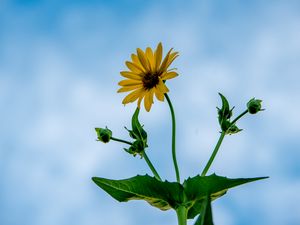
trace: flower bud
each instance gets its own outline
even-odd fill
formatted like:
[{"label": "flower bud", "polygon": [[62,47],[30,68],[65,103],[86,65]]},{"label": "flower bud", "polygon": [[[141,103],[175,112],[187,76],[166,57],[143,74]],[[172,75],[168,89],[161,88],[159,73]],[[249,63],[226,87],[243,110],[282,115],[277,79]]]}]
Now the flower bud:
[{"label": "flower bud", "polygon": [[124,148],[125,151],[133,155],[133,156],[137,156],[135,155],[140,154],[142,157],[141,153],[145,150],[145,148],[149,146],[143,141],[139,139],[135,141],[132,144],[129,149]]},{"label": "flower bud", "polygon": [[142,153],[140,152],[144,151],[145,147],[144,142],[141,140],[137,140],[133,142],[132,147],[133,149],[132,150],[136,153]]},{"label": "flower bud", "polygon": [[221,126],[222,131],[226,131],[225,132],[229,129],[231,125],[230,121],[226,120],[223,120],[220,125],[221,125]]},{"label": "flower bud", "polygon": [[105,129],[103,128],[95,128],[95,129],[97,133],[98,140],[104,143],[108,143],[110,140],[112,136],[112,131],[110,130],[106,127]]},{"label": "flower bud", "polygon": [[261,106],[261,104],[262,100],[256,99],[254,98],[250,100],[247,104],[247,108],[249,113],[251,114],[255,114],[260,111],[262,111]]},{"label": "flower bud", "polygon": [[227,131],[226,130],[226,134],[233,135],[231,134],[235,134],[243,130],[241,129],[240,129],[235,125],[231,125]]}]

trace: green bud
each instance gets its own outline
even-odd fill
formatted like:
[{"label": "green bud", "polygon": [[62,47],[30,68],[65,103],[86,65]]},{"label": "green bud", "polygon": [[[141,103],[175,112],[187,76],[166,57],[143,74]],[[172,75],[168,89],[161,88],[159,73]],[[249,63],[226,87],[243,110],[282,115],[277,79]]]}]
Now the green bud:
[{"label": "green bud", "polygon": [[223,120],[221,124],[220,123],[221,127],[222,131],[228,132],[226,131],[230,128],[231,124],[230,121],[226,120]]},{"label": "green bud", "polygon": [[106,127],[107,128],[95,128],[97,134],[98,140],[104,143],[108,143],[110,140],[112,136],[112,131],[110,130]]},{"label": "green bud", "polygon": [[238,133],[239,132],[243,130],[241,129],[240,129],[234,124],[230,124],[232,123],[228,120],[224,120],[221,124],[221,128],[223,132],[224,131],[227,134],[231,135],[232,134]]},{"label": "green bud", "polygon": [[144,151],[145,147],[144,142],[141,140],[136,140],[132,145],[134,152],[138,153],[142,153],[140,152]]},{"label": "green bud", "polygon": [[251,114],[255,114],[260,111],[262,111],[261,106],[261,104],[262,100],[256,99],[254,98],[250,100],[247,104],[247,108],[249,113]]},{"label": "green bud", "polygon": [[143,152],[148,145],[143,141],[139,139],[135,141],[134,141],[130,147],[129,149],[124,148],[125,151],[133,155],[134,156],[138,155],[136,154],[141,154],[141,152]]},{"label": "green bud", "polygon": [[227,131],[226,130],[226,134],[230,134],[229,135],[238,133],[239,132],[243,130],[241,129],[240,129],[235,125],[231,125]]}]

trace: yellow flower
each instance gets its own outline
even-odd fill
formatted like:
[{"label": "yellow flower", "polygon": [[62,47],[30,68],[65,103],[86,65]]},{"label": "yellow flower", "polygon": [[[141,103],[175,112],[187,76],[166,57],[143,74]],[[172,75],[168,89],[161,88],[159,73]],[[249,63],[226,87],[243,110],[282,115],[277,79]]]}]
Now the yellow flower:
[{"label": "yellow flower", "polygon": [[146,110],[149,112],[153,103],[153,96],[155,95],[158,100],[164,101],[164,94],[168,92],[169,90],[163,81],[171,79],[179,75],[173,69],[167,69],[178,55],[178,52],[173,52],[171,48],[163,60],[162,61],[163,51],[162,45],[160,42],[154,52],[150,47],[147,47],[145,52],[139,48],[137,48],[137,54],[132,54],[131,57],[132,61],[126,61],[126,65],[129,69],[129,71],[123,71],[119,73],[127,79],[123,80],[118,83],[121,87],[117,92],[125,92],[132,91],[123,99],[122,103],[125,104],[138,100],[137,104],[139,108],[142,100],[144,99],[144,105]]}]

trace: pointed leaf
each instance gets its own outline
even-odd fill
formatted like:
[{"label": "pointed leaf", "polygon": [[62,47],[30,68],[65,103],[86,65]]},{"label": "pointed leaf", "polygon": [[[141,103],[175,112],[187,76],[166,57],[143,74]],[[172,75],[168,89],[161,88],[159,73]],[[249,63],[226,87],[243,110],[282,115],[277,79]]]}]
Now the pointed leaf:
[{"label": "pointed leaf", "polygon": [[137,107],[132,117],[132,131],[135,135],[137,137],[134,139],[140,139],[144,141],[148,140],[147,139],[147,134],[146,132],[141,125],[138,119],[139,112],[139,108]]},{"label": "pointed leaf", "polygon": [[219,118],[220,120],[224,120],[229,119],[232,115],[232,110],[230,110],[230,107],[228,101],[225,96],[220,93],[218,94],[220,95],[222,102],[222,107],[219,111]]},{"label": "pointed leaf", "polygon": [[208,176],[198,176],[185,180],[183,185],[184,187],[185,194],[187,198],[187,202],[190,204],[190,208],[188,212],[188,218],[193,218],[201,212],[201,206],[206,195],[210,195],[211,200],[217,199],[226,193],[228,189],[247,183],[252,182],[258,180],[267,178],[268,177],[249,178],[245,178],[231,179],[224,177],[218,176],[215,174]]},{"label": "pointed leaf", "polygon": [[159,181],[155,178],[151,177],[147,175],[143,176],[137,176],[128,179],[120,180],[112,180],[103,178],[95,177],[91,178],[96,184],[110,195],[117,200],[121,202],[126,202],[130,200],[146,200],[149,204],[162,210],[167,210],[171,208],[176,209],[183,201],[183,196],[184,192],[181,184],[174,182],[163,182]]}]

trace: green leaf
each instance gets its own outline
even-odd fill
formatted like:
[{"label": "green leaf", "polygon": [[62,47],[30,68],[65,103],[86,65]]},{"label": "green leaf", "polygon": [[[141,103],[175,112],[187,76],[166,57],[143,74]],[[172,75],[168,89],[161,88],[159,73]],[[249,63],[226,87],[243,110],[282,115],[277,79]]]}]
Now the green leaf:
[{"label": "green leaf", "polygon": [[211,204],[211,200],[209,195],[207,196],[206,196],[202,205],[201,212],[201,213],[198,217],[194,225],[214,225],[213,220]]},{"label": "green leaf", "polygon": [[188,211],[187,218],[191,219],[200,214],[207,213],[209,219],[208,202],[212,201],[220,197],[226,193],[228,189],[233,188],[233,187],[258,180],[267,178],[267,177],[231,179],[213,174],[209,176],[197,176],[184,181],[183,185],[176,182],[160,181],[155,178],[148,175],[140,176],[139,175],[128,179],[118,180],[114,180],[103,178],[93,177],[92,180],[101,188],[115,199],[121,202],[126,202],[130,200],[146,200],[149,204],[162,210],[167,210],[172,208],[176,210],[180,206],[186,207]]},{"label": "green leaf", "polygon": [[185,193],[187,199],[186,203],[188,204],[190,208],[188,212],[188,218],[194,218],[197,214],[201,213],[201,209],[202,207],[203,201],[208,194],[212,201],[220,197],[226,193],[228,189],[247,183],[267,178],[268,177],[246,178],[231,179],[213,174],[209,176],[198,176],[185,180],[183,184]]},{"label": "green leaf", "polygon": [[167,210],[172,208],[176,209],[183,201],[183,197],[184,193],[182,185],[176,182],[169,182],[167,181],[163,182],[159,181],[155,178],[151,177],[147,175],[143,176],[137,176],[128,179],[120,180],[112,180],[103,178],[93,177],[92,179],[96,184],[110,195],[115,199],[121,202],[126,202],[130,200],[146,200],[149,204],[162,210]]},{"label": "green leaf", "polygon": [[230,118],[232,115],[232,111],[233,109],[230,110],[230,107],[228,101],[225,96],[220,93],[218,94],[220,95],[222,102],[222,108],[220,109],[218,109],[219,119],[220,125],[221,123],[221,121],[225,120],[230,119]]},{"label": "green leaf", "polygon": [[140,139],[146,141],[147,139],[147,134],[146,132],[141,125],[138,119],[139,112],[139,108],[137,107],[132,117],[132,130],[133,134],[135,137],[135,139]]}]

